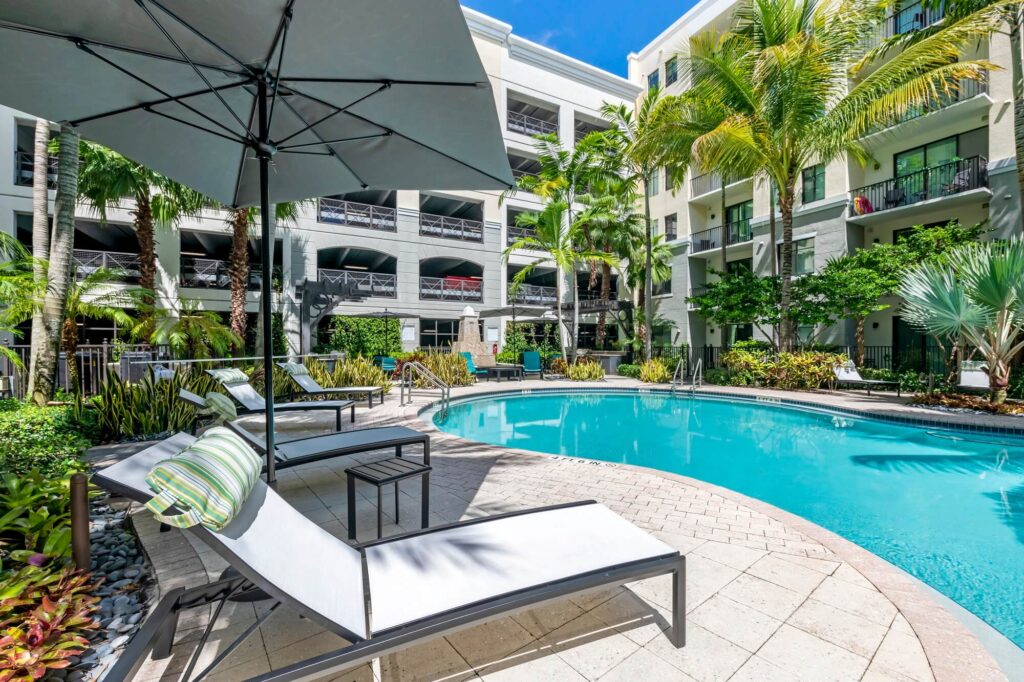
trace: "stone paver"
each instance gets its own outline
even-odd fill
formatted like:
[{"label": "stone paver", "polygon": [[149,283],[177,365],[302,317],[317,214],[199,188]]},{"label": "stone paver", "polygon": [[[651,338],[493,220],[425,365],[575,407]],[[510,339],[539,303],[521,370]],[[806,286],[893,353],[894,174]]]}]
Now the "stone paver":
[{"label": "stone paver", "polygon": [[[671,584],[664,578],[581,595],[425,642],[329,679],[386,682],[413,680],[624,680],[702,682],[725,680],[1003,680],[993,663],[971,648],[973,666],[959,671],[953,661],[931,662],[913,626],[864,573],[877,568],[865,551],[819,540],[828,534],[802,520],[713,486],[649,470],[484,446],[432,432],[431,524],[522,508],[593,498],[687,554],[687,647],[677,651],[667,640]],[[232,667],[219,671],[218,679],[244,679],[345,644],[282,606],[229,661]],[[348,537],[343,468],[389,454],[371,453],[279,472],[278,492],[299,510],[340,539]],[[135,508],[135,524],[156,568],[161,591],[215,578],[226,566],[219,556],[180,530],[160,534],[151,516]],[[145,663],[136,680],[176,680],[210,614],[201,610],[183,614],[172,658]],[[414,415],[437,394],[417,395],[415,406],[399,408],[396,390],[381,407],[359,409],[355,427],[403,423],[432,431]],[[215,625],[208,661],[256,618],[261,605],[229,605]],[[384,495],[385,534],[419,528],[419,485],[408,485],[399,492],[401,523],[393,522],[393,492]],[[327,417],[294,413],[277,417],[281,439],[329,432],[333,425]],[[356,503],[360,541],[375,535],[375,497],[367,488]],[[459,389],[455,395],[499,389],[548,388],[551,383],[525,382]],[[863,397],[823,393],[821,401],[836,405],[864,401]],[[892,399],[880,410],[917,410]],[[252,419],[246,425],[257,431],[261,422]],[[842,548],[843,557],[826,544]]]}]

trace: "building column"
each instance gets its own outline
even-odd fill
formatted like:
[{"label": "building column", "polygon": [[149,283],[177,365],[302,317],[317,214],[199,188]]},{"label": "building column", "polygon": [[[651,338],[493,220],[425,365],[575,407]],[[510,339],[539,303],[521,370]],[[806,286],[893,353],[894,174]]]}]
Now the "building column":
[{"label": "building column", "polygon": [[295,276],[293,272],[293,255],[292,230],[288,224],[278,224],[282,241],[282,282],[281,305],[282,323],[286,341],[290,353],[302,353],[301,345],[300,312],[296,295]]}]

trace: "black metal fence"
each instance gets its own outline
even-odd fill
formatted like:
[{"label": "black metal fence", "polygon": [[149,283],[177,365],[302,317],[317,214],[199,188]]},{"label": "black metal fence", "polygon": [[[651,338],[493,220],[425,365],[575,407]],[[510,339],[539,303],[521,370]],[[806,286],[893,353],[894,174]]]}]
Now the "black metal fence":
[{"label": "black metal fence", "polygon": [[[171,360],[170,348],[166,345],[132,344],[84,344],[79,346],[76,353],[79,375],[79,391],[86,396],[97,394],[106,379],[109,370],[124,378],[136,382],[145,375],[147,368],[145,362]],[[30,353],[30,346],[21,344],[5,346],[17,355],[21,362],[20,366],[6,357],[0,357],[0,378],[4,380],[3,392],[17,398],[24,398],[26,393]],[[72,388],[68,370],[66,354],[62,352],[59,359],[57,382],[58,389],[71,392]]]}]

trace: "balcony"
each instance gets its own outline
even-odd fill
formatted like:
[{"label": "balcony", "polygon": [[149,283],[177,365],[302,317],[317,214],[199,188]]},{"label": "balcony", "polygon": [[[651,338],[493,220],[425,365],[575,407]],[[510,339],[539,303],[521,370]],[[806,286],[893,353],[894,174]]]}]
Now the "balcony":
[{"label": "balcony", "polygon": [[523,283],[517,287],[513,284],[509,284],[508,293],[510,303],[544,306],[555,305],[557,301],[557,288],[552,286],[546,286],[534,285]]},{"label": "balcony", "polygon": [[506,241],[508,246],[511,246],[520,239],[528,237],[536,237],[536,231],[530,228],[510,224],[507,228],[507,236]]},{"label": "balcony", "polygon": [[[690,199],[700,196],[722,189],[721,178],[721,174],[717,172],[709,172],[691,178]],[[726,178],[726,186],[746,179],[731,175]]]},{"label": "balcony", "polygon": [[701,296],[707,293],[707,286],[697,286],[690,289],[689,297],[687,301],[689,310],[695,310],[699,307],[692,299],[696,297]]},{"label": "balcony", "polygon": [[421,235],[455,240],[479,242],[483,242],[483,223],[479,221],[421,212],[419,220]]},{"label": "balcony", "polygon": [[324,197],[319,199],[317,218],[318,222],[352,226],[382,231],[393,232],[397,231],[397,212],[395,208],[380,206]]},{"label": "balcony", "polygon": [[343,284],[353,286],[359,294],[368,297],[397,298],[397,276],[393,274],[369,272],[355,272],[348,270],[342,270],[321,268],[317,270],[319,281],[335,284]]},{"label": "balcony", "polygon": [[892,13],[881,23],[873,36],[869,38],[864,48],[873,49],[886,40],[901,35],[926,28],[944,18],[945,9],[944,5],[926,8],[918,2]]},{"label": "balcony", "polygon": [[908,122],[929,114],[937,112],[959,103],[968,101],[988,92],[988,81],[978,81],[963,79],[960,80],[955,92],[942,96],[936,101],[927,105],[909,110],[901,117],[889,125],[876,128],[870,131],[869,136]]},{"label": "balcony", "polygon": [[980,156],[974,156],[919,171],[897,178],[887,180],[853,190],[851,194],[850,214],[852,219],[903,207],[912,206],[926,201],[948,197],[988,187],[987,158]]},{"label": "balcony", "polygon": [[125,280],[137,281],[140,276],[140,268],[139,255],[134,253],[116,252],[76,249],[73,252],[73,265],[77,279],[82,279],[102,268],[114,271]]},{"label": "balcony", "polygon": [[[697,253],[722,248],[722,227],[715,227],[700,232],[694,233],[691,239],[691,253]],[[726,224],[727,246],[731,246],[748,242],[752,240],[752,232],[749,218]]]},{"label": "balcony", "polygon": [[507,114],[507,130],[529,136],[552,134],[558,135],[559,131],[558,123],[510,110]]},{"label": "balcony", "polygon": [[473,278],[449,276],[445,277],[432,277],[420,276],[420,300],[433,300],[467,302],[481,302],[483,298],[482,280]]},{"label": "balcony", "polygon": [[[26,152],[15,150],[14,155],[14,163],[15,173],[14,184],[18,186],[22,186],[31,187],[33,184],[34,170],[34,154],[30,152]],[[56,157],[50,156],[48,160],[48,180],[47,185],[49,189],[56,189],[58,165]]]},{"label": "balcony", "polygon": [[[229,262],[222,260],[183,256],[180,261],[181,267],[180,282],[183,287],[202,288],[230,289]],[[252,292],[260,289],[262,278],[259,264],[250,264],[247,289]],[[282,273],[280,266],[274,266],[272,273],[274,291],[280,293]]]}]

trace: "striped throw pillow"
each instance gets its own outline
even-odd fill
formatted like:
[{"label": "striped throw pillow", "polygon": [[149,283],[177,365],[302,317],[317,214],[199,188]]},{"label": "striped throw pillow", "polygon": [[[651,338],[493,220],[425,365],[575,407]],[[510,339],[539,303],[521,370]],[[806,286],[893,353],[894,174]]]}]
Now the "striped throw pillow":
[{"label": "striped throw pillow", "polygon": [[213,369],[206,371],[218,381],[224,384],[240,383],[249,381],[249,377],[242,370],[235,368],[225,368],[221,369]]},{"label": "striped throw pillow", "polygon": [[206,394],[205,398],[206,406],[204,413],[213,417],[218,424],[228,421],[232,421],[238,417],[237,409],[233,401],[228,397],[220,393],[211,392]]},{"label": "striped throw pillow", "polygon": [[304,364],[293,362],[286,362],[281,364],[282,368],[291,376],[308,375],[308,370]]},{"label": "striped throw pillow", "polygon": [[[175,456],[157,463],[146,476],[146,482],[157,495],[144,505],[162,522],[175,527],[184,528],[200,525],[212,531],[222,530],[241,509],[261,473],[263,461],[243,439],[226,428],[217,426],[210,429],[185,450]],[[183,513],[170,516],[163,514],[173,505]]]}]

